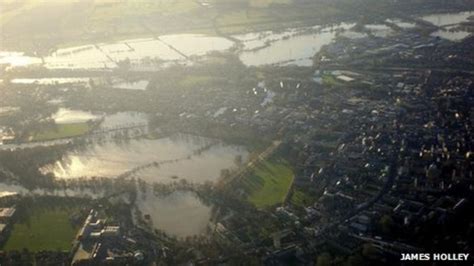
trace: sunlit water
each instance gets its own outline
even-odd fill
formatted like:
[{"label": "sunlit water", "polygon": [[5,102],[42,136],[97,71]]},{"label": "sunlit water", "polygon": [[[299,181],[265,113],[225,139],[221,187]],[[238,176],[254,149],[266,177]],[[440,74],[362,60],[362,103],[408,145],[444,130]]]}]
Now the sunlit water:
[{"label": "sunlit water", "polygon": [[99,128],[102,129],[109,129],[121,127],[130,127],[140,125],[148,125],[148,115],[144,113],[136,112],[118,112],[118,113],[107,115],[105,115],[101,121]]},{"label": "sunlit water", "polygon": [[137,197],[136,206],[144,216],[149,214],[153,227],[163,231],[169,235],[175,236],[179,238],[196,235],[205,234],[209,222],[211,218],[211,207],[205,204],[192,192],[177,191],[165,196],[158,196],[151,192],[147,192],[145,196],[140,192]]},{"label": "sunlit water", "polygon": [[408,29],[416,27],[416,24],[400,20],[401,19],[388,19],[386,20],[388,23],[392,23],[396,25],[401,28],[406,29]]},{"label": "sunlit water", "polygon": [[42,62],[40,58],[28,56],[23,53],[19,52],[12,52],[0,51],[0,65],[3,64],[8,64],[15,67],[27,66],[30,65],[41,64]]},{"label": "sunlit water", "polygon": [[246,160],[248,153],[245,149],[239,146],[226,145],[206,138],[181,134],[159,139],[134,139],[120,142],[106,141],[102,143],[94,143],[82,148],[68,152],[60,161],[42,168],[43,173],[51,172],[58,178],[71,178],[100,176],[104,177],[131,176],[135,176],[150,182],[171,182],[180,177],[193,182],[216,181],[220,176],[221,170],[236,167],[236,156],[242,156],[242,160]]},{"label": "sunlit water", "polygon": [[209,36],[196,34],[176,34],[170,35],[159,36],[159,39],[151,38],[125,40],[113,43],[92,44],[86,45],[59,49],[50,55],[42,58],[26,56],[22,53],[14,52],[0,52],[0,64],[9,64],[13,66],[26,66],[36,64],[41,64],[50,69],[108,69],[118,67],[121,61],[129,60],[131,64],[141,64],[145,62],[162,61],[187,61],[186,57],[201,56],[213,51],[222,51],[230,49],[235,43],[222,37]]},{"label": "sunlit water", "polygon": [[431,23],[437,26],[444,26],[458,24],[467,21],[469,17],[473,16],[474,12],[470,11],[465,11],[467,12],[451,13],[447,13],[435,14],[424,16],[421,17],[421,19]]},{"label": "sunlit water", "polygon": [[[299,34],[293,28],[284,33],[278,33],[273,35],[266,33],[265,37],[261,38],[257,38],[256,36],[248,35],[241,36],[244,46],[249,45],[240,55],[241,61],[246,65],[251,66],[255,66],[277,64],[294,64],[302,66],[312,66],[312,58],[323,46],[332,42],[335,38],[339,30],[345,30],[350,28],[355,24],[341,24],[340,26],[321,29],[317,29],[313,27],[313,32]],[[264,48],[252,50],[251,49],[259,46]]]},{"label": "sunlit water", "polygon": [[145,80],[139,80],[135,81],[126,82],[128,81],[113,82],[112,87],[118,89],[137,90],[146,90],[147,87],[149,83],[149,81]]},{"label": "sunlit water", "polygon": [[84,123],[89,121],[96,120],[100,117],[99,116],[86,111],[67,109],[69,108],[59,108],[59,109],[52,117],[56,124],[61,124],[80,123]]},{"label": "sunlit water", "polygon": [[99,198],[105,195],[103,192],[96,191],[92,191],[89,189],[69,189],[71,188],[65,189],[44,189],[36,188],[38,189],[29,190],[22,186],[13,184],[0,183],[0,198],[13,195],[20,195],[25,196],[29,195],[44,196],[72,197],[95,198]]},{"label": "sunlit water", "polygon": [[445,28],[447,29],[442,29],[434,32],[434,33],[431,34],[431,36],[439,37],[447,40],[454,41],[460,41],[471,35],[471,33],[464,31],[450,31],[450,27]]},{"label": "sunlit water", "polygon": [[12,79],[10,82],[14,84],[28,84],[47,85],[52,85],[67,84],[80,83],[85,84],[89,82],[90,78],[21,78],[17,79]]},{"label": "sunlit water", "polygon": [[388,26],[384,24],[367,24],[369,25],[365,25],[365,28],[369,30],[373,36],[380,37],[384,38],[393,33],[392,29]]}]

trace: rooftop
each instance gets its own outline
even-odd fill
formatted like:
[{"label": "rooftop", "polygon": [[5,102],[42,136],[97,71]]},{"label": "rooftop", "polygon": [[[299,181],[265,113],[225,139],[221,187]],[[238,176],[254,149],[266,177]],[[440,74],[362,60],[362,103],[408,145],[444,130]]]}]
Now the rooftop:
[{"label": "rooftop", "polygon": [[15,208],[0,208],[0,218],[9,218],[13,216],[16,210]]}]

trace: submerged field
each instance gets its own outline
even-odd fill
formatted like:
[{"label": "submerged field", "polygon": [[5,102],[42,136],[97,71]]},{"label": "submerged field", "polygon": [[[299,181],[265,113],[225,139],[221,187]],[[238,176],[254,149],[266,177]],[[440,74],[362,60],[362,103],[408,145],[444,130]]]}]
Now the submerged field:
[{"label": "submerged field", "polygon": [[[58,48],[72,46],[96,41],[100,42],[178,32],[212,34],[224,33],[231,34],[253,31],[257,29],[270,29],[275,27],[295,25],[315,20],[321,21],[327,19],[331,15],[336,15],[343,13],[332,5],[321,3],[311,3],[295,4],[294,0],[241,0],[225,1],[217,0],[201,1],[179,0],[141,1],[132,0],[122,1],[99,0],[95,1],[81,1],[63,0],[49,1],[27,0],[22,1],[4,0],[0,9],[0,28],[3,34],[2,45],[11,49],[48,54],[52,48]],[[37,45],[39,39],[42,40],[41,45]]]}]

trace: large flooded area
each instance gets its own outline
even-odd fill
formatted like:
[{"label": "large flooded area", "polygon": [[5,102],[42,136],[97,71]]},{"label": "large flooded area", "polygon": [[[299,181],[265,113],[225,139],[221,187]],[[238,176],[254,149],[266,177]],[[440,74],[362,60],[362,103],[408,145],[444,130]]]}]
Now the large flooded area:
[{"label": "large flooded area", "polygon": [[[235,41],[222,37],[210,36],[195,34],[177,34],[148,38],[124,40],[120,42],[92,44],[60,49],[45,57],[41,58],[29,56],[19,53],[4,52],[0,53],[0,62],[16,66],[42,65],[50,69],[111,69],[119,67],[131,67],[137,70],[162,67],[165,63],[178,63],[187,64],[191,62],[191,58],[201,56],[213,51],[227,51],[236,45]],[[298,28],[291,28],[281,32],[264,31],[232,36],[240,41],[243,47],[238,54],[244,64],[251,66],[274,64],[285,64],[292,63],[304,66],[312,66],[312,57],[325,45],[333,41],[337,34],[354,26],[354,23],[343,23],[336,26],[324,27],[319,26]],[[19,83],[68,82],[78,82],[75,80],[49,80],[45,81],[31,79],[14,81]],[[126,86],[122,83],[119,87],[142,89],[146,86],[144,82],[137,86]]]},{"label": "large flooded area", "polygon": [[431,34],[431,36],[435,37],[439,37],[447,40],[454,41],[460,41],[472,34],[464,29],[458,28],[462,23],[467,22],[474,19],[474,12],[470,11],[465,12],[453,13],[446,13],[434,14],[421,17],[421,19],[441,28]]},{"label": "large flooded area", "polygon": [[160,230],[171,236],[182,238],[190,236],[205,234],[212,215],[212,207],[205,204],[200,199],[195,193],[187,191],[176,191],[166,195],[157,195],[150,191],[144,193],[139,193],[136,202],[136,207],[149,223],[150,222],[153,228]]},{"label": "large flooded area", "polygon": [[65,188],[67,189],[44,189],[38,188],[30,190],[18,184],[14,184],[0,183],[0,198],[15,195],[29,196],[33,195],[36,196],[46,196],[68,197],[91,198],[96,199],[105,196],[105,191],[91,191],[93,190],[83,188],[79,189]]},{"label": "large flooded area", "polygon": [[243,147],[225,144],[219,141],[206,138],[183,134],[178,134],[160,139],[149,139],[145,138],[125,140],[119,142],[113,141],[95,142],[68,152],[60,161],[42,168],[43,173],[53,173],[56,178],[103,177],[129,177],[134,176],[150,182],[158,182],[165,183],[185,179],[192,182],[216,181],[220,176],[222,170],[237,167],[237,163],[247,159],[248,151]]},{"label": "large flooded area", "polygon": [[166,35],[153,38],[133,39],[110,43],[91,44],[80,46],[59,49],[48,56],[42,58],[26,55],[20,52],[0,52],[0,64],[9,64],[13,66],[43,65],[48,69],[109,69],[122,66],[120,62],[128,61],[130,66],[146,64],[152,65],[158,67],[163,62],[168,61],[181,62],[185,63],[191,57],[204,55],[212,51],[224,51],[229,49],[235,44],[226,38],[196,34],[177,34],[173,35]]},{"label": "large flooded area", "polygon": [[90,121],[96,120],[100,117],[99,116],[94,114],[93,113],[80,110],[74,110],[66,108],[60,108],[57,112],[52,115],[52,119],[54,120],[56,124],[82,123],[84,123]]},{"label": "large flooded area", "polygon": [[423,16],[422,15],[421,19],[431,23],[432,24],[436,26],[442,27],[446,26],[453,25],[468,21],[470,17],[474,16],[474,12],[472,11],[465,11],[467,12],[451,13],[444,13],[434,14]]},{"label": "large flooded area", "polygon": [[[235,40],[240,43],[237,55],[246,66],[256,66],[276,64],[286,65],[291,64],[302,66],[312,66],[312,57],[324,46],[332,42],[339,35],[352,35],[346,32],[353,27],[356,23],[343,23],[327,27],[315,26],[311,27],[291,28],[281,31],[266,31],[235,35],[230,39],[222,37],[197,34],[181,34],[165,35],[147,38],[122,40],[117,42],[90,44],[80,46],[58,49],[50,55],[41,58],[18,52],[0,52],[0,64],[10,64],[14,66],[42,65],[50,69],[112,69],[122,67],[129,67],[136,70],[146,70],[155,69],[172,64],[192,64],[192,58],[202,56],[214,51],[225,52],[238,45]],[[453,27],[467,21],[473,17],[474,12],[468,12],[433,14],[419,17],[420,19],[442,28],[432,35],[451,40],[461,40],[470,34],[465,31],[452,30]],[[383,24],[370,24],[365,26],[366,30],[374,36],[385,38],[394,32],[391,28]],[[15,83],[52,83],[86,82],[86,80],[64,80],[60,79],[52,80],[26,80],[16,80]],[[122,83],[115,87],[119,88],[143,90],[147,85],[146,80],[132,83]],[[416,24],[393,18],[385,21],[404,29],[414,28]]]},{"label": "large flooded area", "polygon": [[243,42],[244,49],[240,56],[241,61],[246,65],[251,66],[256,66],[274,64],[285,64],[292,63],[301,66],[311,66],[313,61],[312,58],[323,46],[332,42],[339,33],[351,28],[355,24],[346,24],[344,23],[337,26],[322,28],[317,27],[305,28],[300,30],[290,29],[282,33],[264,32],[260,34],[248,34],[235,36]]}]

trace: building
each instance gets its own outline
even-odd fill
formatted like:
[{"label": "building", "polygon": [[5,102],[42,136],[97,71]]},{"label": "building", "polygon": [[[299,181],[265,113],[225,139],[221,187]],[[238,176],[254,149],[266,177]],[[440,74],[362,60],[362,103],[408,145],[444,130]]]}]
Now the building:
[{"label": "building", "polygon": [[0,208],[0,223],[7,223],[12,220],[16,211],[16,209],[14,208]]}]

